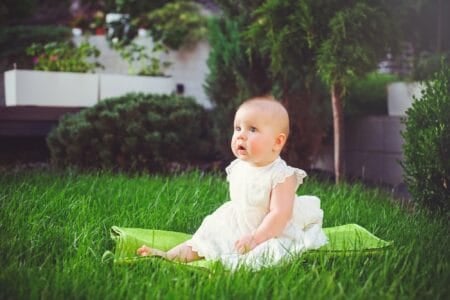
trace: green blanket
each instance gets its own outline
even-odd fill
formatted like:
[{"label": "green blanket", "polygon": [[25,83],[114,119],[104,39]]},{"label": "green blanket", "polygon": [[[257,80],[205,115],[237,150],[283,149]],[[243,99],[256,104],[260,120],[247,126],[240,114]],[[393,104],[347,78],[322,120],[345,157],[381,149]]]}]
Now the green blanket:
[{"label": "green blanket", "polygon": [[[184,233],[149,229],[133,228],[129,228],[113,226],[111,229],[111,237],[115,243],[115,248],[114,253],[107,250],[103,256],[104,259],[113,258],[114,263],[129,263],[149,259],[149,257],[140,257],[136,255],[136,250],[144,244],[162,250],[167,250],[189,239],[191,235]],[[316,250],[312,250],[308,251],[309,255],[314,255],[314,253],[327,253],[331,255],[338,254],[365,253],[371,253],[379,251],[391,245],[392,241],[385,241],[377,237],[362,227],[356,224],[346,224],[346,225],[324,228],[324,231],[328,238],[328,244]],[[215,263],[211,261],[202,260],[189,263],[187,265],[209,268]]]}]

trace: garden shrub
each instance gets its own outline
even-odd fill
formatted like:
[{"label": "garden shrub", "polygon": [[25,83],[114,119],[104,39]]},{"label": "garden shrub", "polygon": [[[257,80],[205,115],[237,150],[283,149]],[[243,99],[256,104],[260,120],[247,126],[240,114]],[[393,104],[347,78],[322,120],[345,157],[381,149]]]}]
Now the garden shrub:
[{"label": "garden shrub", "polygon": [[416,99],[410,109],[406,112],[407,116],[405,123],[406,129],[403,134],[405,140],[404,147],[404,158],[403,166],[405,173],[405,181],[415,202],[434,210],[442,210],[448,213],[450,206],[450,68],[442,64],[442,70],[436,73],[431,81],[425,83],[425,87],[421,99]]},{"label": "garden shrub", "polygon": [[387,115],[387,85],[399,79],[394,74],[382,74],[377,72],[373,72],[362,78],[357,78],[351,82],[348,88],[348,92],[344,102],[345,107],[344,111],[347,116],[374,115]]},{"label": "garden shrub", "polygon": [[215,153],[210,130],[210,120],[208,112],[191,98],[172,95],[128,94],[122,97],[104,100],[93,107],[87,108],[76,114],[64,116],[60,121],[58,126],[51,131],[47,138],[52,164],[57,167],[75,166],[84,169],[108,169],[130,171],[165,171],[171,163],[188,164],[193,161],[203,161],[213,158]]}]

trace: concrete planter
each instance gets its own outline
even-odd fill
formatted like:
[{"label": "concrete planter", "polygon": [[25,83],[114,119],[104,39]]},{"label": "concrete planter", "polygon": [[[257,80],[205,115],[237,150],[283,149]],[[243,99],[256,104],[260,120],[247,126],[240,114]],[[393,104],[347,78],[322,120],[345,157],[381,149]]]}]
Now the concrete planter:
[{"label": "concrete planter", "polygon": [[423,83],[415,82],[396,82],[394,83],[388,84],[387,88],[388,100],[388,115],[393,116],[405,116],[407,109],[411,107],[413,102],[413,97],[420,99],[424,85]]},{"label": "concrete planter", "polygon": [[38,71],[28,70],[12,70],[5,72],[5,102],[6,106],[22,106],[26,105],[39,106],[89,107],[94,105],[101,99],[120,96],[132,92],[136,92],[162,94],[169,94],[174,92],[175,86],[173,79],[169,77],[132,76],[126,75],[102,74]]},{"label": "concrete planter", "polygon": [[5,102],[6,106],[20,106],[24,105],[41,106],[55,106],[78,107],[92,106],[97,103],[98,95],[99,78],[97,74],[75,73],[26,70],[11,70],[5,72]]},{"label": "concrete planter", "polygon": [[135,92],[158,94],[172,94],[175,90],[175,85],[173,79],[169,77],[134,76],[129,75],[107,74],[100,74],[100,95],[99,99],[102,99],[121,96],[128,93]]}]

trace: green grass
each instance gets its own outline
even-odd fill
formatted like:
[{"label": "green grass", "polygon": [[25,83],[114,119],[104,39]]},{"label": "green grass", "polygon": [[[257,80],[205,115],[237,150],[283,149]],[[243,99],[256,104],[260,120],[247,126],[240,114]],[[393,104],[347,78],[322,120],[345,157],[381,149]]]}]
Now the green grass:
[{"label": "green grass", "polygon": [[24,171],[0,175],[0,299],[54,299],[71,298],[94,299],[322,299],[449,299],[449,222],[445,219],[403,209],[397,205],[385,194],[377,190],[368,190],[360,185],[344,185],[339,187],[309,180],[299,189],[299,194],[313,194],[320,197],[325,214],[324,227],[351,223],[360,224],[381,238],[394,241],[394,246],[381,254],[338,257],[323,255],[313,258],[300,257],[291,263],[253,273],[243,270],[231,274],[219,267],[212,273],[184,267],[159,260],[127,265],[116,265],[101,262],[103,251],[112,249],[113,244],[109,237],[109,229],[112,225],[170,230],[193,233],[205,215],[211,212],[227,198],[227,186],[224,177],[191,173],[172,177],[142,176],[131,177],[111,174],[82,174],[74,172],[54,173],[47,171]]}]

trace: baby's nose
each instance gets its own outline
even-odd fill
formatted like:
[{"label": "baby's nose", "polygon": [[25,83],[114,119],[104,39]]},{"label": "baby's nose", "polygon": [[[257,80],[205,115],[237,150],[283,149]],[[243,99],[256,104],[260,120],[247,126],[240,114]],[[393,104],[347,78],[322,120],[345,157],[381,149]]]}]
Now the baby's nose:
[{"label": "baby's nose", "polygon": [[243,130],[241,131],[240,131],[238,135],[238,139],[245,139],[246,138],[246,134]]}]

